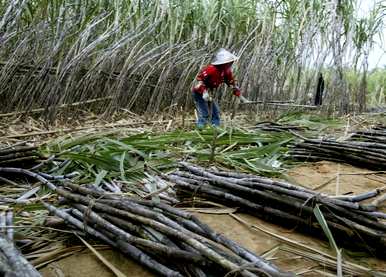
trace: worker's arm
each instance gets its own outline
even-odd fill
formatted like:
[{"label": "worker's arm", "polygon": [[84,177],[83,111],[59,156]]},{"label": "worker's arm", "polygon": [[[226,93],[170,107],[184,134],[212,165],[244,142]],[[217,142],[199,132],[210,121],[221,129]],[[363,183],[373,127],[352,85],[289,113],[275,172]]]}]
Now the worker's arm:
[{"label": "worker's arm", "polygon": [[239,87],[238,88],[237,83],[234,77],[231,69],[230,68],[226,70],[224,75],[225,82],[228,86],[232,88],[233,93],[236,97],[240,97],[241,95],[241,91]]},{"label": "worker's arm", "polygon": [[198,82],[193,88],[193,92],[196,93],[202,94],[203,99],[206,101],[211,101],[211,98],[208,92],[207,86],[202,81],[198,81]]},{"label": "worker's arm", "polygon": [[206,101],[211,101],[211,98],[208,92],[208,86],[207,84],[209,80],[211,72],[209,67],[205,67],[207,68],[202,69],[198,75],[197,74],[196,80],[198,81],[196,85],[193,88],[193,92],[197,93],[202,94],[203,99]]},{"label": "worker's arm", "polygon": [[234,95],[239,98],[239,99],[242,103],[246,103],[250,102],[248,99],[243,96],[242,95],[240,88],[237,86],[237,82],[234,77],[232,72],[231,69],[230,69],[225,72],[225,81],[227,85],[231,87]]}]

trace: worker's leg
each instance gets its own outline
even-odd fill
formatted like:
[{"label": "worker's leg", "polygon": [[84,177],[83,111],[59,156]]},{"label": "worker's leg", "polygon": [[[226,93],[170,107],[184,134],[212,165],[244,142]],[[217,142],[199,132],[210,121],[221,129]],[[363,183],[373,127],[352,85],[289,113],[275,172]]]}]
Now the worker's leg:
[{"label": "worker's leg", "polygon": [[208,104],[204,99],[203,100],[202,94],[196,93],[193,92],[193,97],[195,104],[198,116],[198,119],[196,124],[198,128],[203,128],[207,123],[209,117]]},{"label": "worker's leg", "polygon": [[220,112],[218,104],[214,101],[213,100],[212,107],[212,125],[216,126],[220,126]]}]

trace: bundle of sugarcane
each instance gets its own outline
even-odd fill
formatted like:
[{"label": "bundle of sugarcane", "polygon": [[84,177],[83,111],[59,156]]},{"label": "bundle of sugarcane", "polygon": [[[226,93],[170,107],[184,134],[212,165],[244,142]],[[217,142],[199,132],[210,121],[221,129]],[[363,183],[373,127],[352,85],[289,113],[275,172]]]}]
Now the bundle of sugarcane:
[{"label": "bundle of sugarcane", "polygon": [[308,160],[313,161],[322,160],[346,163],[372,169],[379,169],[381,170],[386,169],[386,144],[384,143],[368,141],[340,141],[329,139],[306,139],[297,143],[291,147],[288,153],[291,158],[301,160]]},{"label": "bundle of sugarcane", "polygon": [[269,121],[262,121],[264,122],[259,122],[256,124],[256,128],[259,129],[266,131],[275,131],[279,132],[286,131],[303,131],[307,128],[306,127],[296,126],[298,125],[282,124]]},{"label": "bundle of sugarcane", "polygon": [[384,133],[386,136],[386,126],[384,125],[379,124],[377,125],[372,127],[371,129],[374,130],[380,131]]},{"label": "bundle of sugarcane", "polygon": [[[80,232],[90,235],[118,249],[134,260],[161,276],[217,276],[232,272],[237,273],[242,276],[256,276],[260,275],[277,276],[292,276],[292,274],[281,272],[278,268],[229,239],[219,234],[190,214],[163,203],[146,200],[141,200],[109,194],[92,186],[88,187],[67,183],[62,187],[54,190],[67,201],[71,209],[60,209],[48,204],[44,204],[49,211],[62,219]],[[47,184],[52,188],[53,184]]]},{"label": "bundle of sugarcane", "polygon": [[8,209],[8,210],[0,212],[0,275],[7,277],[14,277],[18,276],[23,277],[36,277],[41,276],[37,270],[25,259],[13,243],[13,214],[12,210]]},{"label": "bundle of sugarcane", "polygon": [[92,185],[88,186],[80,186],[71,182],[66,176],[53,176],[18,168],[0,168],[0,173],[22,174],[35,179],[57,193],[62,204],[66,204],[69,208],[59,208],[47,203],[42,203],[51,213],[60,218],[81,235],[89,235],[106,243],[119,250],[134,260],[161,276],[222,276],[230,272],[243,276],[293,276],[293,274],[280,271],[277,267],[224,236],[219,234],[190,214],[158,201],[131,198],[108,193],[100,187]]},{"label": "bundle of sugarcane", "polygon": [[351,135],[351,136],[350,140],[363,141],[373,142],[382,144],[386,143],[386,127],[384,126],[376,126],[369,130],[367,130],[357,131]]},{"label": "bundle of sugarcane", "polygon": [[328,225],[343,246],[359,248],[365,250],[376,256],[385,257],[386,237],[386,224],[381,220],[386,219],[386,214],[377,211],[377,205],[365,204],[360,202],[386,192],[381,189],[354,196],[331,197],[299,186],[253,175],[229,172],[212,169],[208,170],[197,166],[182,162],[181,169],[163,177],[174,183],[181,197],[197,196],[224,204],[238,207],[244,211],[261,218],[291,227],[296,227],[302,231],[324,237],[322,228],[313,212],[317,204],[323,213]]},{"label": "bundle of sugarcane", "polygon": [[0,147],[0,166],[7,166],[16,165],[26,167],[34,165],[39,159],[40,155],[37,150],[37,146],[29,145],[25,142],[21,142],[10,146]]}]

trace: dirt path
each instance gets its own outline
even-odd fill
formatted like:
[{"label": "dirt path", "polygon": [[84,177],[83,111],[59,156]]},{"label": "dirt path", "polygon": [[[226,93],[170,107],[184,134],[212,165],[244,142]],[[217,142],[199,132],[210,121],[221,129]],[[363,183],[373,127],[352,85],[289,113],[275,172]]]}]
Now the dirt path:
[{"label": "dirt path", "polygon": [[[349,165],[333,163],[334,162],[317,162],[317,163],[302,165],[290,171],[289,175],[295,179],[300,184],[316,190],[318,187],[323,186],[319,191],[334,195],[336,194],[336,188],[338,185],[338,194],[352,193],[357,194],[381,187],[386,186],[386,174],[378,175],[343,175],[352,173],[357,174],[366,173],[371,171],[354,167]],[[339,180],[336,179],[338,171],[340,173]]]},{"label": "dirt path", "polygon": [[[227,214],[219,214],[197,213],[198,217],[217,231],[225,235],[258,254],[262,255],[271,250],[270,259],[283,269],[299,273],[315,266],[315,263],[304,258],[278,249],[283,243],[269,235],[249,229]],[[359,173],[368,171],[347,165],[340,165],[329,162],[321,162],[300,166],[292,170],[288,173],[298,183],[315,189],[324,184],[320,191],[336,194],[338,184],[340,194],[351,192],[358,193],[385,186],[386,182],[386,175],[344,175],[339,177],[339,182],[331,178],[336,177],[338,171],[342,173]],[[43,276],[50,277],[64,276],[101,277],[114,276],[95,256],[86,251],[71,256],[51,264],[41,270]],[[268,229],[274,233],[302,243],[327,253],[332,254],[327,243],[324,241],[300,234],[295,231],[273,225],[248,215],[237,214],[249,223]],[[119,253],[110,250],[101,252],[106,258],[128,276],[148,277],[153,275],[141,267],[130,261]],[[349,257],[347,251],[343,258],[361,265],[378,270],[386,270],[386,261],[365,257]],[[304,276],[320,276],[321,272],[315,273],[305,273]],[[331,272],[321,268],[321,271]]]}]

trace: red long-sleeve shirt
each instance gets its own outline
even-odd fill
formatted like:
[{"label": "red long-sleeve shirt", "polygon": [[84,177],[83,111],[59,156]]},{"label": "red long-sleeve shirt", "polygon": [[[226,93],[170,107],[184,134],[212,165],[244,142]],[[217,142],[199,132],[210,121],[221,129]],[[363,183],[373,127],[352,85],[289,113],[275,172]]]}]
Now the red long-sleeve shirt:
[{"label": "red long-sleeve shirt", "polygon": [[[199,81],[201,81],[200,85],[193,87],[193,92],[202,94],[205,91],[209,89],[214,89],[218,87],[223,83],[226,83],[228,86],[235,85],[235,80],[230,66],[216,66],[210,64],[204,68],[200,71],[196,78]],[[240,96],[240,92],[238,89],[234,91],[235,96]]]}]

